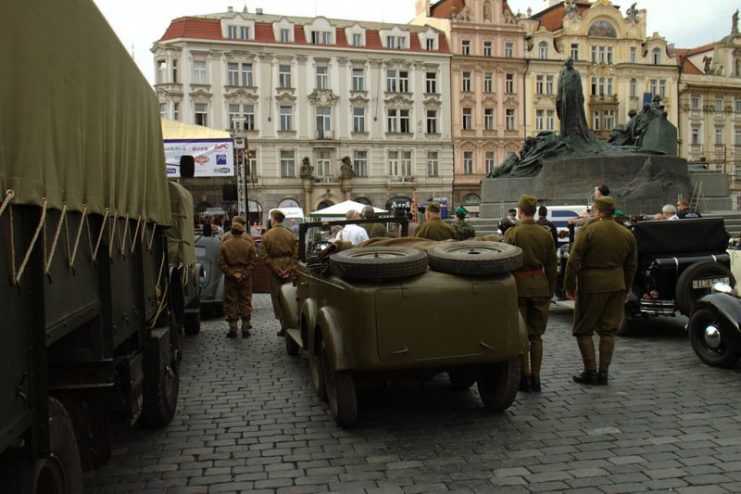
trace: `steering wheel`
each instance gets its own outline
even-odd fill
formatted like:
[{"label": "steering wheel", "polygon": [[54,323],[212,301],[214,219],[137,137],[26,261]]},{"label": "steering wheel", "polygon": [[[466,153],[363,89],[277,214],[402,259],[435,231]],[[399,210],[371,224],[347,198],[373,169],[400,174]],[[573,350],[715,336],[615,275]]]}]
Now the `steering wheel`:
[{"label": "steering wheel", "polygon": [[331,242],[327,241],[318,241],[314,243],[313,243],[310,248],[311,253],[320,253],[330,245],[331,245]]}]

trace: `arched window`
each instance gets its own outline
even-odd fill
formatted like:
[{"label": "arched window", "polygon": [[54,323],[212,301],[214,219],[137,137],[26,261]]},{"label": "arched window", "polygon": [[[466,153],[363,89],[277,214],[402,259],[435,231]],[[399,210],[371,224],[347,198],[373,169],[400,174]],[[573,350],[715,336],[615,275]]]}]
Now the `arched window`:
[{"label": "arched window", "polygon": [[357,197],[359,198],[355,198],[354,201],[359,203],[372,206],[372,202],[367,198],[365,197]]},{"label": "arched window", "polygon": [[615,27],[609,22],[605,20],[598,20],[591,25],[588,31],[588,36],[601,37],[613,38],[617,38],[617,33]]},{"label": "arched window", "polygon": [[654,48],[652,51],[652,61],[654,65],[659,65],[661,62],[661,52],[659,48]]},{"label": "arched window", "polygon": [[280,208],[299,208],[300,204],[295,199],[289,198],[285,198],[279,202],[277,207]]},{"label": "arched window", "polygon": [[547,59],[548,57],[548,47],[547,43],[545,41],[541,42],[540,42],[538,46],[539,52],[538,54],[540,59]]}]

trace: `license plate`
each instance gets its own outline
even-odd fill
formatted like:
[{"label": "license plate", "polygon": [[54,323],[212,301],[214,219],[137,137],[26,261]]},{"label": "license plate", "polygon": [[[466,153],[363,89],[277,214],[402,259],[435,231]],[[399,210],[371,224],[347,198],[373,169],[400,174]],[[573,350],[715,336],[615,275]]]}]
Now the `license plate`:
[{"label": "license plate", "polygon": [[693,280],[692,285],[692,289],[709,289],[713,287],[717,283],[729,284],[729,277],[724,277],[721,278]]}]

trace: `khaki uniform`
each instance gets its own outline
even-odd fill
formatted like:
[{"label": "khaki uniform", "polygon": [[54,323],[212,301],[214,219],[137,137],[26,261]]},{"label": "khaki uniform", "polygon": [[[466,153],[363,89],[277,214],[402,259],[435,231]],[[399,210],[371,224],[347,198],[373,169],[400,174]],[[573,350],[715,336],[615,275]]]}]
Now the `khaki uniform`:
[{"label": "khaki uniform", "polygon": [[451,225],[456,233],[456,240],[464,240],[475,237],[476,235],[475,229],[463,219],[458,219]]},{"label": "khaki uniform", "polygon": [[[225,275],[224,302],[225,315],[230,324],[231,329],[236,330],[236,323],[241,317],[243,324],[243,329],[249,329],[252,309],[252,285],[251,274],[256,262],[256,248],[248,235],[243,234],[239,235],[232,235],[220,245],[217,260],[218,266]],[[242,275],[239,280],[235,279],[236,274]]]},{"label": "khaki uniform", "polygon": [[629,230],[616,223],[613,218],[603,218],[585,225],[577,235],[568,260],[564,280],[564,288],[576,295],[573,332],[583,358],[585,371],[594,371],[596,367],[596,358],[592,336],[595,330],[600,335],[599,349],[599,371],[606,374],[611,361],[614,348],[614,335],[624,314],[624,302],[626,291],[630,288],[637,266],[637,247],[635,238]]},{"label": "khaki uniform", "polygon": [[369,224],[364,224],[360,225],[366,230],[369,239],[373,238],[388,237],[386,229],[384,225],[380,223],[371,223]]},{"label": "khaki uniform", "polygon": [[523,251],[523,266],[514,273],[518,291],[518,307],[527,327],[530,344],[529,361],[527,355],[523,356],[522,375],[539,378],[542,359],[542,336],[546,330],[550,301],[554,291],[557,277],[556,250],[550,233],[531,219],[525,219],[517,226],[508,229],[503,242],[520,247]]},{"label": "khaki uniform", "polygon": [[452,239],[456,239],[456,232],[450,225],[437,218],[433,218],[426,221],[415,229],[414,237],[438,241]]},{"label": "khaki uniform", "polygon": [[262,256],[270,274],[270,291],[275,316],[279,321],[283,330],[284,319],[282,308],[280,304],[280,294],[281,286],[291,279],[298,260],[298,239],[295,234],[281,224],[276,224],[262,236]]},{"label": "khaki uniform", "polygon": [[[230,230],[221,237],[220,242],[221,244],[232,237],[233,235]],[[246,233],[242,233],[241,236],[249,241],[254,245],[254,238],[250,235]]]}]

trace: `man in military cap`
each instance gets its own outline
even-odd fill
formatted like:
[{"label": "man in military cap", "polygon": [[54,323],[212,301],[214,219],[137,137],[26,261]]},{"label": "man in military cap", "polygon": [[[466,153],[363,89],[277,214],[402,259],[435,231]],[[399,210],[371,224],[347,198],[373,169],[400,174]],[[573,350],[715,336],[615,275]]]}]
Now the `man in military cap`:
[{"label": "man in military cap", "polygon": [[[234,216],[232,219],[232,223],[238,223],[242,225],[245,229],[244,233],[242,233],[242,237],[245,238],[254,244],[254,238],[250,234],[246,232],[246,219],[242,216]],[[228,230],[221,238],[221,243],[232,237],[231,228],[229,232]]]},{"label": "man in military cap", "polygon": [[245,235],[245,226],[236,221],[232,223],[229,238],[220,244],[217,260],[217,264],[225,276],[224,299],[224,312],[229,325],[228,338],[236,338],[238,321],[242,320],[241,335],[245,338],[250,336],[252,304],[252,285],[251,274],[256,262],[256,253],[254,242]]},{"label": "man in military cap", "polygon": [[425,210],[425,222],[415,229],[414,237],[438,241],[452,239],[456,239],[456,232],[450,225],[442,221],[440,214],[441,209],[439,204],[435,202],[431,202],[426,205]]},{"label": "man in military cap", "polygon": [[[592,385],[608,383],[608,371],[614,349],[614,335],[623,317],[626,294],[631,285],[637,265],[637,252],[636,241],[631,231],[617,224],[614,218],[615,204],[611,197],[605,196],[593,200],[594,221],[582,227],[571,250],[565,273],[564,286],[568,297],[576,301],[575,305],[573,334],[576,338],[583,360],[584,370],[573,378],[576,383]],[[594,344],[592,337],[594,330],[599,334],[599,373],[597,366]]]},{"label": "man in military cap", "polygon": [[468,212],[463,206],[458,206],[455,211],[456,221],[452,225],[456,233],[456,238],[459,240],[465,240],[476,236],[476,233],[474,229],[470,224],[465,221]]},{"label": "man in military cap", "polygon": [[554,292],[557,276],[555,244],[549,232],[535,222],[534,218],[537,208],[537,200],[534,196],[522,195],[518,202],[520,224],[507,230],[504,239],[506,243],[520,247],[523,252],[523,266],[513,273],[517,285],[519,310],[527,326],[529,342],[529,353],[522,356],[520,391],[541,391],[540,372],[543,352],[542,339],[547,323],[550,300]]},{"label": "man in military cap", "polygon": [[280,301],[281,286],[291,279],[298,259],[298,239],[295,234],[283,226],[284,215],[282,211],[276,209],[271,212],[270,222],[271,228],[262,237],[262,254],[264,261],[270,273],[270,291],[275,317],[279,320],[281,328],[277,336],[285,336],[284,316]]},{"label": "man in military cap", "polygon": [[[368,223],[360,225],[366,230],[369,239],[370,238],[387,237],[386,229],[383,223]],[[360,215],[365,219],[373,219],[376,215],[374,208],[370,205],[365,205]]]}]

